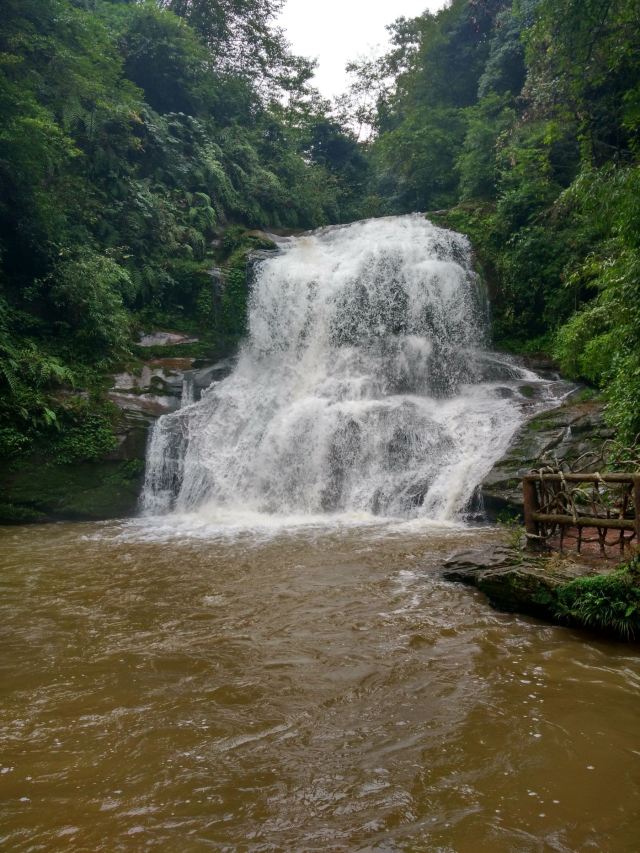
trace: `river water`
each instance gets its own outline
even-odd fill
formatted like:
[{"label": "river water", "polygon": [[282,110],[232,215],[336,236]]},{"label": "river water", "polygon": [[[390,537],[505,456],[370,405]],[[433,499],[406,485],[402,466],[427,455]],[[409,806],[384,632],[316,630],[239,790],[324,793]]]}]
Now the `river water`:
[{"label": "river water", "polygon": [[491,610],[478,593],[440,580],[441,561],[452,550],[496,538],[497,531],[417,523],[351,523],[190,528],[191,533],[145,520],[0,529],[2,696],[0,723],[3,850],[164,850],[584,851],[636,851],[640,834],[640,658],[636,649]]}]

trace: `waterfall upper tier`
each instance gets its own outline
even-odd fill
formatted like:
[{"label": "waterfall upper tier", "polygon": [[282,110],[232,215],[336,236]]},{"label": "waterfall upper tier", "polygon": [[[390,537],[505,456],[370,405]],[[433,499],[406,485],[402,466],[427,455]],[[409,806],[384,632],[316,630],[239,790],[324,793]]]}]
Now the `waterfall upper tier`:
[{"label": "waterfall upper tier", "polygon": [[233,374],[208,388],[201,400],[159,420],[150,443],[144,499],[146,512],[191,511],[211,507],[277,514],[364,513],[394,517],[452,518],[463,510],[478,483],[504,451],[523,417],[518,385],[538,377],[488,352],[485,300],[472,263],[471,247],[464,236],[439,228],[417,215],[370,220],[325,229],[281,242],[281,251],[256,265],[249,302],[248,333]]}]

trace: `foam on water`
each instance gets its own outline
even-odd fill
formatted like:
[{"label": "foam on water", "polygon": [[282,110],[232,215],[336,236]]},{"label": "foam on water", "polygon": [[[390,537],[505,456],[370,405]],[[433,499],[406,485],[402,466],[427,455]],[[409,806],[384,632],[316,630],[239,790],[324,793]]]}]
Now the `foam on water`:
[{"label": "foam on water", "polygon": [[476,487],[504,451],[523,417],[518,384],[539,380],[537,376],[486,350],[486,312],[466,237],[437,227],[418,215],[371,220],[326,229],[282,242],[281,251],[257,265],[249,303],[248,334],[233,374],[208,388],[202,399],[158,420],[150,442],[143,505],[147,516],[173,514],[166,524],[195,527],[238,524],[261,517],[263,526],[336,519],[393,518],[445,522],[460,518]]},{"label": "foam on water", "polygon": [[365,532],[369,540],[379,537],[386,539],[393,536],[434,535],[441,538],[449,536],[461,537],[470,528],[458,521],[434,521],[426,518],[400,519],[382,517],[364,513],[330,513],[299,515],[272,514],[244,511],[238,508],[217,511],[212,505],[192,512],[173,512],[164,516],[148,516],[127,520],[116,526],[111,524],[85,538],[100,541],[107,539],[125,542],[164,542],[169,544],[178,539],[182,542],[215,541],[222,543],[241,539],[253,548],[284,536],[303,536],[308,542],[325,535],[347,536]]}]

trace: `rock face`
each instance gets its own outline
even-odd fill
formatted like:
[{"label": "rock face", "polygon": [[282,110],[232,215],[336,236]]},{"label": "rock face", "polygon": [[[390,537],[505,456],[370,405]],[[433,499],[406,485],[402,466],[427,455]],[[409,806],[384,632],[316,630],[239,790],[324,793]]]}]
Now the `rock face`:
[{"label": "rock face", "polygon": [[523,475],[546,464],[562,461],[572,463],[584,456],[582,468],[596,471],[595,461],[602,449],[603,442],[613,437],[613,433],[604,422],[602,404],[595,401],[569,401],[560,407],[536,416],[523,425],[514,438],[506,454],[494,467],[482,484],[480,490],[486,517],[491,521],[502,515],[519,516],[523,508],[521,479]]},{"label": "rock face", "polygon": [[138,346],[143,347],[167,346],[174,345],[184,345],[193,343],[197,343],[199,339],[194,337],[190,337],[181,333],[159,331],[148,334],[142,333],[138,342]]},{"label": "rock face", "polygon": [[188,358],[156,358],[145,362],[136,371],[120,373],[114,376],[114,385],[107,395],[109,399],[126,413],[139,413],[153,420],[160,416],[174,411],[184,405],[199,399],[203,391],[214,381],[224,378],[232,369],[235,359],[229,358],[213,363]]},{"label": "rock face", "polygon": [[211,364],[191,358],[156,358],[144,363],[137,371],[125,372],[115,375],[113,387],[106,395],[122,412],[121,426],[117,434],[119,446],[108,458],[123,460],[140,459],[144,460],[149,429],[160,416],[177,410],[182,406],[199,400],[203,392],[214,382],[224,378],[232,371],[235,358],[228,358]]}]

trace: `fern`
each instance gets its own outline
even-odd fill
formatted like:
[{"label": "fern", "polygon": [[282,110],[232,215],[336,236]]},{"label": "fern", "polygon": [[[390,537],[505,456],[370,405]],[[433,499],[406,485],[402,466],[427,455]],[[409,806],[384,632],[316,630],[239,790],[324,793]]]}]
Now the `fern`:
[{"label": "fern", "polygon": [[589,628],[595,628],[609,632],[625,639],[634,639],[640,635],[640,602],[639,565],[637,557],[629,565],[607,575],[601,575],[579,578],[557,589],[557,616],[561,618]]}]

